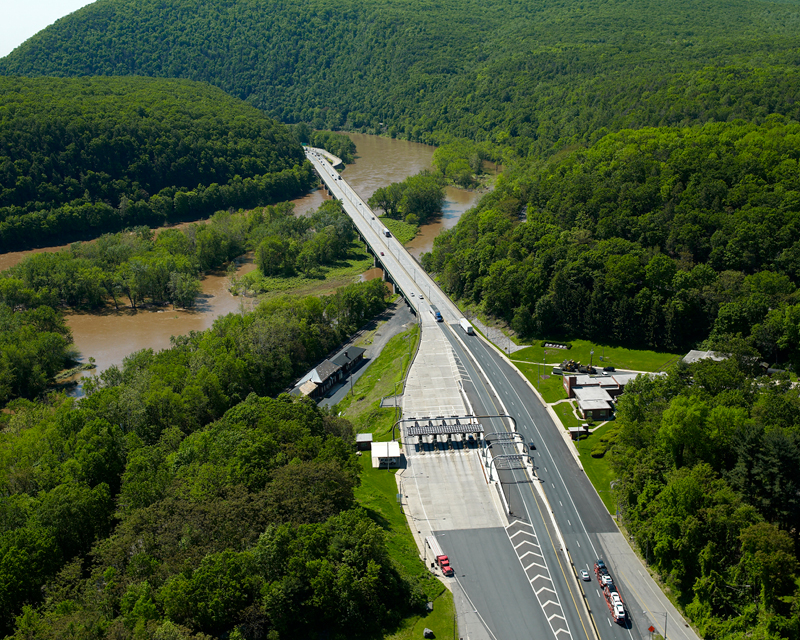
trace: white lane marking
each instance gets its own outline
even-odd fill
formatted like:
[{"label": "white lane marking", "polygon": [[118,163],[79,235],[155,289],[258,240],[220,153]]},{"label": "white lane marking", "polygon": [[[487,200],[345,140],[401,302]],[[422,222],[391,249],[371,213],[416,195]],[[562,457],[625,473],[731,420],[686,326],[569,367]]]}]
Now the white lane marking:
[{"label": "white lane marking", "polygon": [[[545,557],[541,555],[542,564],[533,563],[543,571],[532,578],[528,578],[531,589],[534,593],[539,604],[545,614],[544,608],[549,604],[555,606],[562,615],[556,615],[563,620],[565,629],[556,629],[553,625],[552,618],[547,618],[552,632],[557,636],[561,631],[566,632],[568,637],[573,638],[568,623],[563,615],[564,611],[562,606],[559,601],[559,594],[553,589],[546,589],[551,591],[556,600],[543,603],[534,587],[534,582],[543,577],[553,588],[555,585]],[[522,530],[529,529],[533,536],[537,538],[534,527],[530,523],[532,519],[526,503],[523,502],[528,519],[528,523],[524,525],[520,525],[518,531]],[[518,555],[518,561],[525,572],[527,578],[527,570],[524,566],[522,560]],[[508,532],[512,525],[505,529],[508,536]]]},{"label": "white lane marking", "polygon": [[[508,377],[497,362],[489,355],[488,349],[479,341],[475,341],[475,346],[480,345],[481,351],[486,359],[491,359],[498,372],[506,381],[509,386],[514,390],[515,394],[523,405],[523,409],[527,414],[529,419],[539,438],[542,442],[542,446],[550,458],[554,459],[536,424],[536,422],[511,383]],[[568,495],[573,509],[578,516],[578,520],[582,527],[592,549],[594,554],[598,555],[595,547],[582,520],[572,497],[568,491]],[[566,484],[557,467],[555,470],[566,490]],[[516,370],[518,379],[521,379],[518,369]]]}]

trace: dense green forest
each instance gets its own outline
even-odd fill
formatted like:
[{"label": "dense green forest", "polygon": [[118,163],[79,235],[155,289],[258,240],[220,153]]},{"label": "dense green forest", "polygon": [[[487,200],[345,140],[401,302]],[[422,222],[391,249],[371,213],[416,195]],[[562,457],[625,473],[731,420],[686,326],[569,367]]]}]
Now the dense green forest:
[{"label": "dense green forest", "polygon": [[99,0],[40,32],[0,62],[0,73],[34,75],[142,75],[206,81],[286,122],[306,122],[318,129],[356,128],[390,133],[428,142],[441,142],[452,136],[499,142],[518,155],[539,154],[570,141],[595,139],[604,128],[672,125],[735,118],[756,119],[775,112],[798,117],[800,83],[797,70],[798,22],[797,3],[736,0],[571,2],[563,0],[493,2],[491,11],[475,0],[424,3],[417,0],[295,0],[257,4],[242,0],[221,1],[179,0],[165,4],[157,0]]},{"label": "dense green forest", "polygon": [[70,331],[59,312],[46,304],[36,304],[28,308],[18,309],[0,300],[0,408],[10,399],[16,397],[35,397],[45,390],[57,373],[66,367],[71,357],[70,347],[72,342]]},{"label": "dense green forest", "polygon": [[447,293],[507,320],[521,335],[578,336],[645,347],[686,350],[707,339],[733,334],[753,335],[765,359],[800,366],[800,344],[793,318],[799,313],[800,237],[800,125],[774,115],[765,124],[717,123],[693,127],[626,130],[605,136],[595,144],[503,175],[496,190],[462,218],[458,226],[436,238],[434,252],[423,257],[424,266],[437,274]]},{"label": "dense green forest", "polygon": [[356,147],[350,137],[346,135],[329,131],[312,131],[310,127],[305,123],[301,122],[293,128],[293,132],[296,138],[302,143],[307,143],[312,146],[322,148],[330,152],[341,159],[345,164],[354,162],[356,151]]},{"label": "dense green forest", "polygon": [[[218,635],[253,624],[259,631],[246,637],[305,637],[325,628],[332,634],[388,626],[420,603],[416,590],[399,577],[387,555],[379,527],[354,508],[353,489],[359,479],[352,452],[352,427],[303,400],[271,399],[362,324],[385,308],[386,286],[377,280],[349,286],[325,298],[283,298],[263,304],[252,314],[221,317],[209,331],[175,338],[173,348],[157,353],[147,350],[130,355],[121,367],[111,367],[86,387],[87,397],[80,402],[53,395],[47,402],[13,401],[0,416],[0,604],[2,633],[10,633],[24,605],[41,606],[24,614],[17,623],[19,637],[56,637],[68,626],[80,637],[148,637],[172,624],[169,637],[188,637],[189,631]],[[42,315],[19,320],[18,325],[48,322]]]},{"label": "dense green forest", "polygon": [[733,357],[722,362],[704,361],[674,369],[666,378],[639,378],[628,387],[619,401],[617,416],[619,434],[610,455],[619,479],[616,490],[624,522],[645,557],[672,589],[707,640],[737,640],[745,638],[800,638],[800,565],[797,552],[800,531],[800,394],[785,375],[772,379],[758,377],[756,354],[740,341],[725,342]]},{"label": "dense green forest", "polygon": [[0,77],[0,250],[20,249],[36,244],[54,244],[143,224],[154,226],[179,220],[198,219],[222,209],[258,206],[293,197],[306,191],[315,179],[294,136],[284,127],[253,108],[209,86],[185,81],[139,78],[29,79]]},{"label": "dense green forest", "polygon": [[[345,138],[311,129],[360,130],[444,145],[435,154],[436,179],[472,187],[484,159],[505,165],[493,192],[439,239],[422,263],[460,303],[505,320],[523,337],[586,337],[595,341],[678,351],[702,345],[733,355],[725,361],[676,368],[665,379],[633,382],[619,402],[618,436],[611,450],[626,527],[707,638],[799,638],[798,391],[784,379],[759,378],[760,362],[800,368],[800,57],[800,4],[796,0],[524,1],[426,3],[419,0],[293,0],[255,4],[246,0],[99,0],[46,29],[0,61],[0,74],[27,76],[148,76],[205,81],[293,127],[294,139],[322,146],[350,161]],[[138,354],[103,377],[82,404],[13,402],[0,437],[6,488],[1,506],[0,598],[9,632],[24,603],[34,603],[16,622],[19,637],[189,637],[199,634],[263,637],[352,636],[367,618],[385,630],[420,597],[390,566],[377,529],[353,508],[349,426],[303,403],[254,398],[280,391],[303,368],[328,351],[366,312],[381,308],[383,290],[353,287],[327,300],[279,300],[250,316],[221,319],[210,332],[178,339],[170,352]],[[259,203],[307,188],[313,177],[290,135],[259,113],[204,86],[139,79],[26,80],[2,79],[1,131],[15,121],[15,148],[50,149],[50,112],[33,109],[62,86],[69,99],[105,101],[93,123],[117,108],[114,134],[91,129],[79,140],[106,139],[127,163],[116,175],[87,163],[94,151],[81,151],[78,176],[67,169],[78,146],[0,165],[3,192],[0,248],[82,228],[94,233]],[[340,257],[348,232],[334,206],[326,206],[314,223],[296,221],[281,207],[257,214],[242,237],[266,275],[313,274]],[[33,288],[19,274],[2,286],[9,337],[46,321],[52,345],[69,341],[63,327],[35,308],[66,299],[56,284]],[[409,216],[403,185],[387,185],[371,202],[396,218]],[[145,174],[162,150],[179,171],[200,172],[185,182]],[[170,131],[207,130],[209,147],[178,144],[158,126]],[[170,108],[114,97],[132,86]],[[28,392],[5,382],[6,397],[31,393],[48,370],[43,364]],[[309,482],[308,498],[285,488],[300,478]],[[181,90],[204,96],[188,102],[164,95]],[[317,480],[331,491],[319,501],[309,486]],[[227,179],[212,174],[222,157]],[[6,105],[20,102],[19,118]]]}]

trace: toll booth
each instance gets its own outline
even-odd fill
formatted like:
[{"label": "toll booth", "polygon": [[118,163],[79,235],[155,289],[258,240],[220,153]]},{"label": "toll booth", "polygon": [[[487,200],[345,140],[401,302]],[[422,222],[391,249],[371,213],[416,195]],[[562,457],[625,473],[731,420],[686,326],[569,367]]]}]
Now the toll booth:
[{"label": "toll booth", "polygon": [[[431,451],[435,452],[450,451],[457,451],[480,446],[484,430],[483,426],[473,418],[452,416],[448,418],[438,416],[433,418],[427,417],[416,419],[411,426],[407,427],[407,436],[411,438],[417,437],[417,448],[419,452]],[[426,448],[429,443],[431,445],[430,449]]]}]

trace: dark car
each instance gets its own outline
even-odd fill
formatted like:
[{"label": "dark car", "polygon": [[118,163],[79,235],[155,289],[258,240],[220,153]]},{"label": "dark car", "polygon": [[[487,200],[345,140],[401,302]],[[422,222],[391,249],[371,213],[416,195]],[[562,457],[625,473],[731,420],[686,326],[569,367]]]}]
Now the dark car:
[{"label": "dark car", "polygon": [[615,372],[615,367],[613,366],[605,366],[607,367],[603,367],[603,371],[608,372]]}]

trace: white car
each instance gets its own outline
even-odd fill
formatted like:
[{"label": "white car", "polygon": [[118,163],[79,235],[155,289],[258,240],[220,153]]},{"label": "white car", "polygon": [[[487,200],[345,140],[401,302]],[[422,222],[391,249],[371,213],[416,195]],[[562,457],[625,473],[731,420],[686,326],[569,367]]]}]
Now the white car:
[{"label": "white car", "polygon": [[584,570],[580,572],[581,579],[584,581],[590,581],[590,577],[588,571]]}]

